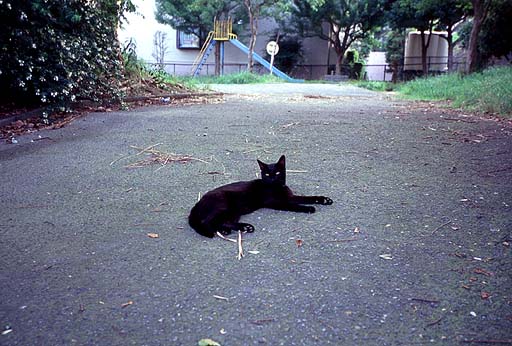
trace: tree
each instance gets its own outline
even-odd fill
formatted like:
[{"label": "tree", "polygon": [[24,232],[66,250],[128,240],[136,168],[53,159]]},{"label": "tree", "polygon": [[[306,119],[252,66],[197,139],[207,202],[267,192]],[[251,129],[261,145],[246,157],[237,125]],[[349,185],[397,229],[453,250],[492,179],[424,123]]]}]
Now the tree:
[{"label": "tree", "polygon": [[153,49],[152,56],[155,60],[157,64],[160,69],[163,69],[164,65],[164,61],[165,55],[168,49],[166,42],[166,40],[167,34],[161,31],[156,31],[154,35],[153,44]]},{"label": "tree", "polygon": [[434,3],[436,14],[439,20],[437,26],[438,29],[447,31],[447,35],[442,37],[447,40],[448,48],[448,71],[453,71],[453,56],[454,46],[459,41],[454,41],[454,30],[460,23],[464,21],[470,9],[470,4],[469,0],[434,0]]},{"label": "tree", "polygon": [[392,82],[395,83],[397,82],[400,71],[400,67],[404,59],[405,29],[396,29],[389,32],[387,36],[386,45],[386,60],[390,65],[392,72]]},{"label": "tree", "polygon": [[231,14],[233,10],[240,6],[240,1],[222,0],[212,0],[208,1],[200,0],[156,0],[156,18],[159,23],[171,25],[174,29],[182,31],[189,34],[194,34],[199,37],[201,41],[205,40],[208,34],[213,28],[213,24],[214,18],[226,18]]},{"label": "tree", "polygon": [[467,49],[466,64],[466,72],[471,73],[476,71],[478,67],[478,47],[479,37],[480,31],[485,20],[487,16],[490,5],[492,0],[472,0],[473,12],[473,20],[472,27],[470,35],[469,42]]},{"label": "tree", "polygon": [[346,52],[355,41],[365,38],[373,29],[384,21],[383,11],[385,11],[388,1],[380,0],[308,0],[304,1],[298,0],[293,0],[292,14],[299,29],[306,36],[316,36],[322,39],[327,40],[337,54],[336,67],[336,74],[340,74],[343,61]]},{"label": "tree", "polygon": [[254,48],[256,44],[257,35],[258,29],[258,23],[261,12],[265,7],[276,3],[276,0],[244,0],[244,5],[246,9],[249,21],[250,39],[249,44],[248,61],[247,68],[249,72],[252,72],[254,63],[253,58]]},{"label": "tree", "polygon": [[424,1],[406,0],[399,0],[394,2],[391,11],[389,12],[390,24],[395,29],[415,28],[420,32],[422,52],[421,53],[421,59],[423,75],[428,75],[427,53],[433,28],[437,20],[437,9],[435,1],[423,0]]},{"label": "tree", "polygon": [[509,0],[493,0],[493,1],[489,8],[487,18],[482,26],[479,37],[478,52],[480,53],[479,64],[481,66],[485,65],[490,58],[494,57],[501,57],[510,58],[508,57],[512,52],[512,25],[510,25],[510,20],[512,17],[512,2]]}]

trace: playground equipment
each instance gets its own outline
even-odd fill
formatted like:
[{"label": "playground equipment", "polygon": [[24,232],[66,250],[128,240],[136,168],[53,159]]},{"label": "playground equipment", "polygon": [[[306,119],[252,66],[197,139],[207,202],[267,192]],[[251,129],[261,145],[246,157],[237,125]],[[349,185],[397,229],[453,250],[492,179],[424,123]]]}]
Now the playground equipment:
[{"label": "playground equipment", "polygon": [[[224,64],[224,43],[229,42],[246,54],[248,54],[250,49],[237,39],[237,35],[232,32],[232,21],[230,17],[228,20],[217,20],[215,17],[214,22],[214,30],[210,31],[201,49],[192,66],[192,76],[198,76],[202,68],[217,43],[220,45],[220,52],[219,56],[221,69],[221,74],[223,74]],[[303,82],[303,80],[295,79],[289,76],[275,67],[276,66],[271,67],[270,63],[258,54],[253,51],[253,59],[259,63],[265,68],[280,78],[290,82]]]}]

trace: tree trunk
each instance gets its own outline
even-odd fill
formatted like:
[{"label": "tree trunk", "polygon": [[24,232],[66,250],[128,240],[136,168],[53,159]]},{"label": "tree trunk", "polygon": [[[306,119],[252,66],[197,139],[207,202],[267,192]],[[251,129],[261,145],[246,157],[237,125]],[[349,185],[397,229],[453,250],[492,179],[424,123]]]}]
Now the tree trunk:
[{"label": "tree trunk", "polygon": [[487,15],[487,11],[491,0],[486,1],[484,0],[472,0],[473,10],[474,14],[473,23],[470,35],[466,59],[466,72],[471,73],[476,71],[478,67],[478,39],[481,28],[484,21]]},{"label": "tree trunk", "polygon": [[448,53],[448,57],[447,64],[448,70],[449,72],[453,72],[453,53],[454,49],[453,36],[453,27],[451,24],[447,29],[447,33]]},{"label": "tree trunk", "polygon": [[424,77],[426,77],[428,74],[427,55],[427,51],[428,47],[426,47],[425,33],[424,30],[421,30],[420,35],[421,39],[421,43],[422,47],[421,50],[421,54],[422,72]]},{"label": "tree trunk", "polygon": [[[342,71],[341,70],[344,56],[348,48],[348,43],[350,32],[350,27],[346,27],[344,33],[342,42],[340,39],[340,31],[333,30],[333,44],[335,51],[337,55],[335,75],[340,75]],[[332,29],[335,27],[331,25]]]},{"label": "tree trunk", "polygon": [[423,76],[427,76],[429,72],[429,65],[427,62],[427,58],[428,48],[430,44],[432,33],[432,24],[430,24],[430,26],[428,34],[428,39],[426,39],[426,36],[425,31],[423,28],[420,32],[421,41],[422,47],[422,54],[421,58],[422,64],[422,68]]},{"label": "tree trunk", "polygon": [[218,41],[217,44],[215,46],[215,76],[220,76],[221,69],[220,64],[221,64],[220,59],[220,45]]},{"label": "tree trunk", "polygon": [[253,72],[254,62],[253,58],[253,54],[256,43],[257,34],[258,26],[258,16],[259,8],[257,5],[253,7],[252,0],[244,0],[244,3],[248,11],[250,28],[251,35],[249,44],[248,61],[247,68],[248,72]]},{"label": "tree trunk", "polygon": [[341,75],[341,68],[343,60],[344,53],[338,53],[337,56],[335,70],[335,74],[337,75]]}]

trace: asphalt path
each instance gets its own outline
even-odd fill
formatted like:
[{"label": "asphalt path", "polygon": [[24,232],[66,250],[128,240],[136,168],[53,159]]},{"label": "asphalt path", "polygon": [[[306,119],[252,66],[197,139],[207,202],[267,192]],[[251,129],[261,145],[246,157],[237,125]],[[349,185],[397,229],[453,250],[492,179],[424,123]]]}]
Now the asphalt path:
[{"label": "asphalt path", "polygon": [[[208,102],[141,108],[130,111],[88,114],[61,129],[42,131],[18,137],[17,144],[0,143],[1,214],[0,229],[0,345],[197,345],[201,339],[211,339],[222,345],[477,345],[512,342],[512,238],[512,128],[504,122],[441,110],[349,86],[313,84],[280,84],[245,86],[212,86],[214,90],[233,93]],[[244,259],[237,260],[237,244],[217,238],[210,240],[196,234],[187,224],[188,212],[201,194],[222,184],[255,178],[258,171],[257,159],[274,163],[282,153],[287,156],[288,184],[297,194],[325,195],[335,200],[332,206],[318,206],[315,214],[260,210],[241,219],[254,225],[257,231],[243,236]],[[160,150],[160,163],[147,154],[152,150]],[[175,153],[179,156],[164,158],[163,153]]]}]

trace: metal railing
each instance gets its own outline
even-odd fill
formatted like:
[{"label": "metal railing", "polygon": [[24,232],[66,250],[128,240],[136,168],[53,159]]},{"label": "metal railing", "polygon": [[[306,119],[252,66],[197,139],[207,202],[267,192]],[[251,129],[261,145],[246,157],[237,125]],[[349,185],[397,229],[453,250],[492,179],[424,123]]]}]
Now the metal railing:
[{"label": "metal railing", "polygon": [[[334,65],[318,64],[297,64],[289,74],[291,77],[309,80],[322,80],[327,75],[333,74],[334,69]],[[363,65],[360,78],[378,81],[392,81],[393,70],[389,64],[373,64],[371,65]],[[157,68],[163,68],[168,73],[172,75],[181,76],[190,75],[190,70],[193,63],[185,62],[165,62],[162,64],[152,63],[148,63],[149,66],[153,66]],[[397,65],[397,80],[407,80],[422,75],[421,67],[421,63],[414,62],[412,63]],[[243,63],[224,63],[224,74],[238,73],[247,70],[247,64]],[[438,74],[447,72],[446,62],[436,62],[432,59],[428,62],[429,74]],[[204,63],[199,76],[211,76],[215,74],[215,63]],[[459,60],[453,62],[453,66],[452,71],[460,71],[464,69],[465,65],[464,61]],[[258,64],[254,68],[253,72],[260,74],[268,74],[268,71]],[[343,65],[341,71],[350,71],[350,65]]]}]

